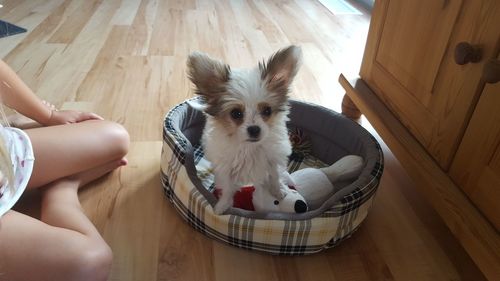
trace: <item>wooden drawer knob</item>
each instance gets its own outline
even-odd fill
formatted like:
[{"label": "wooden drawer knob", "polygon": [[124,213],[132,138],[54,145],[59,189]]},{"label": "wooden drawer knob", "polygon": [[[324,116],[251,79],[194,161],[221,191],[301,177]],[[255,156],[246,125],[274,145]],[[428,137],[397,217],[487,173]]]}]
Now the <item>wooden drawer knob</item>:
[{"label": "wooden drawer knob", "polygon": [[464,65],[471,62],[472,63],[476,63],[480,61],[482,57],[482,50],[478,46],[474,46],[466,42],[461,42],[459,43],[458,43],[455,49],[455,62],[459,65]]}]

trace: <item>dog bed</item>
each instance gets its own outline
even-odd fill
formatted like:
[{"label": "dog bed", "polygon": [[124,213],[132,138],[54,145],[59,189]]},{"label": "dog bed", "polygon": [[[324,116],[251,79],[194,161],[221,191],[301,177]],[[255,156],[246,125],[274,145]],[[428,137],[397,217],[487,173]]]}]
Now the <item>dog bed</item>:
[{"label": "dog bed", "polygon": [[290,120],[287,125],[291,131],[300,131],[299,136],[306,136],[309,140],[308,152],[296,145],[290,159],[289,172],[309,166],[316,167],[331,164],[342,157],[349,154],[361,155],[364,159],[364,167],[359,177],[353,181],[346,183],[318,208],[301,214],[287,213],[259,213],[231,207],[224,215],[215,215],[212,208],[217,201],[213,193],[213,177],[207,167],[207,161],[204,157],[200,142],[205,120],[204,114],[184,102],[174,107],[165,117],[163,129],[163,145],[161,159],[161,181],[166,196],[183,218],[194,228],[209,237],[237,247],[261,251],[281,255],[301,255],[315,253],[337,245],[352,234],[366,217],[371,206],[383,171],[383,154],[377,141],[363,127],[335,112],[320,106],[297,101],[291,101]]}]

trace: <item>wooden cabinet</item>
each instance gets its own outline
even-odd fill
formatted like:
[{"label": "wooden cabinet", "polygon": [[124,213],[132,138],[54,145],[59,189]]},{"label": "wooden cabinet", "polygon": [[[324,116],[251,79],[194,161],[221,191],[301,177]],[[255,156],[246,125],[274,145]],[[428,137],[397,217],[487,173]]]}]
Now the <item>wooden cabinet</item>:
[{"label": "wooden cabinet", "polygon": [[[443,219],[450,229],[489,279],[500,281],[500,83],[486,84],[483,78],[483,68],[487,60],[499,58],[500,42],[500,0],[407,0],[403,1],[377,0],[372,13],[372,18],[359,78],[349,80],[341,74],[340,81],[346,90],[347,95],[343,104],[357,106],[372,124]],[[481,53],[480,59],[463,64],[456,56],[456,46],[465,41],[472,51]]]},{"label": "wooden cabinet", "polygon": [[369,38],[366,48],[361,74],[363,78],[391,110],[442,167],[447,170],[456,150],[480,90],[478,89],[482,67],[481,63],[472,63],[464,65],[457,65],[454,60],[455,47],[462,41],[478,46],[482,51],[483,57],[492,57],[497,47],[497,39],[499,27],[498,1],[424,0],[400,1],[378,0],[374,8]]}]

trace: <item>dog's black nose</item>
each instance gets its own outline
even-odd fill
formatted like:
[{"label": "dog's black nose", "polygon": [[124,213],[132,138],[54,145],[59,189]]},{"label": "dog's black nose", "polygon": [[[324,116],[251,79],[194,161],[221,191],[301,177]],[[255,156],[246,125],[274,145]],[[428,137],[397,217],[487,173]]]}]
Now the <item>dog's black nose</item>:
[{"label": "dog's black nose", "polygon": [[297,200],[295,203],[294,208],[296,213],[303,213],[307,211],[308,209],[308,207],[306,203],[302,200]]},{"label": "dog's black nose", "polygon": [[261,130],[259,126],[249,126],[247,129],[248,135],[252,138],[258,138]]}]

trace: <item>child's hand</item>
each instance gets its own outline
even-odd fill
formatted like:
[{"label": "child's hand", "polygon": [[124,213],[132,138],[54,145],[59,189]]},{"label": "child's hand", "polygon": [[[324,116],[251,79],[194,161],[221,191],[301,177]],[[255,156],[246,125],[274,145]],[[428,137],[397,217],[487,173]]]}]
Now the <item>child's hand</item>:
[{"label": "child's hand", "polygon": [[85,121],[90,120],[104,120],[102,117],[94,113],[88,112],[83,112],[71,110],[63,110],[61,111],[53,110],[49,119],[45,125],[48,126],[67,124],[76,123]]}]

